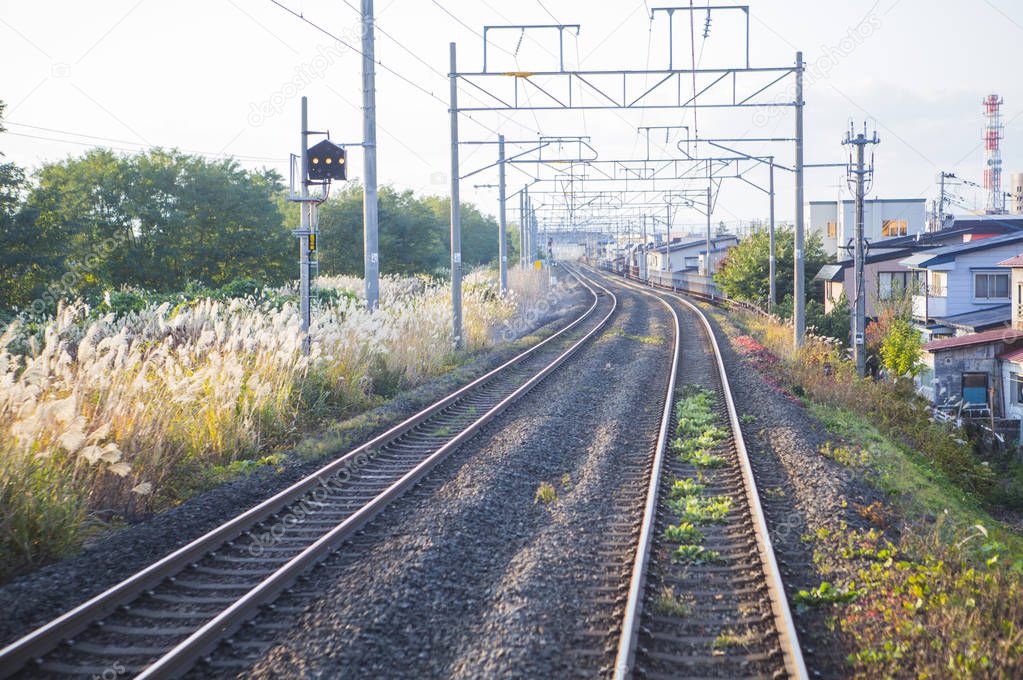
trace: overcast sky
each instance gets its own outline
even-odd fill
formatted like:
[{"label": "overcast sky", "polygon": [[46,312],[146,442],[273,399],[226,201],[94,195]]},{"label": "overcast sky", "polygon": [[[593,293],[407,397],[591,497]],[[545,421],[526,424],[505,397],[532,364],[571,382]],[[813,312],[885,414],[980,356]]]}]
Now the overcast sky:
[{"label": "overcast sky", "polygon": [[[361,140],[360,56],[268,0],[64,0],[0,1],[0,99],[7,101],[7,133],[0,137],[0,150],[12,161],[31,168],[75,154],[96,143],[128,151],[152,145],[205,153],[237,155],[246,166],[271,165],[286,175],[288,154],[297,150],[299,95],[309,96],[312,127],[329,130],[337,142]],[[801,49],[806,59],[806,163],[842,162],[846,153],[839,144],[850,121],[868,121],[880,134],[874,197],[935,197],[935,173],[945,169],[980,183],[983,165],[981,98],[993,92],[1005,97],[1005,188],[1011,171],[1023,169],[1023,53],[1023,4],[1016,0],[751,0],[750,59],[754,67],[787,66]],[[651,22],[647,8],[670,4],[648,0],[377,0],[377,55],[385,67],[378,72],[379,182],[429,193],[446,194],[449,167],[448,42],[458,42],[460,72],[482,67],[481,26],[492,24],[579,23],[582,31],[565,37],[566,69],[662,69],[668,62],[667,18],[661,13]],[[638,125],[690,125],[702,136],[754,137],[791,136],[792,111],[756,108],[735,112],[713,109],[678,111],[475,113],[461,121],[463,140],[490,140],[497,130],[517,139],[538,134],[591,135],[601,158],[637,158],[646,152]],[[692,29],[686,16],[675,15],[675,66],[728,67],[744,62],[742,14],[715,14],[705,39],[706,16],[698,11]],[[492,69],[534,71],[556,68],[556,33],[498,33],[492,51]],[[358,0],[279,0],[351,45],[359,45]],[[723,185],[714,220],[758,219],[766,214],[766,200],[754,188],[734,182]],[[808,170],[807,200],[836,198],[839,170]],[[472,186],[496,180],[494,173],[483,173],[467,182],[463,197],[494,213],[496,193]],[[778,178],[778,216],[789,219],[793,212],[791,180],[783,171]],[[493,147],[465,147],[463,173],[493,161]],[[791,162],[791,143],[743,147]],[[350,153],[352,174],[361,175],[361,155]],[[482,102],[463,87],[463,107]],[[784,82],[773,91],[779,100],[791,95]],[[521,186],[526,175],[512,171],[508,180]],[[654,140],[655,151],[666,149],[662,132]],[[696,224],[693,213],[679,218]]]}]

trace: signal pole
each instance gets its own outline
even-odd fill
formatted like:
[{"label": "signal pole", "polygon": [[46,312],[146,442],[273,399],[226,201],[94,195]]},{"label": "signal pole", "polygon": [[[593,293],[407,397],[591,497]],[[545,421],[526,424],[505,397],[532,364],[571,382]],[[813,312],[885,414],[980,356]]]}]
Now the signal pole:
[{"label": "signal pole", "polygon": [[304,95],[301,99],[301,142],[300,211],[300,229],[298,233],[300,254],[300,313],[303,351],[307,352],[309,345],[309,331],[311,319],[310,288],[311,284],[310,240],[311,226],[311,204],[309,200],[309,187],[306,175],[309,157],[308,150],[308,104],[307,99]]},{"label": "signal pole", "polygon": [[851,326],[854,357],[858,374],[862,378],[866,374],[865,330],[864,237],[864,200],[866,180],[873,172],[873,160],[869,168],[865,167],[865,147],[869,144],[878,144],[880,140],[875,131],[870,139],[866,135],[866,124],[864,124],[864,131],[855,135],[851,126],[842,144],[855,146],[856,159],[855,168],[849,168],[850,180],[855,183],[855,215],[854,252],[854,303]]},{"label": "signal pole", "polygon": [[374,57],[373,16],[373,0],[362,0],[362,131],[364,184],[362,188],[363,270],[366,276],[366,308],[375,309],[380,300],[380,263],[378,229],[379,213],[377,203],[377,108],[376,85],[376,61]]}]

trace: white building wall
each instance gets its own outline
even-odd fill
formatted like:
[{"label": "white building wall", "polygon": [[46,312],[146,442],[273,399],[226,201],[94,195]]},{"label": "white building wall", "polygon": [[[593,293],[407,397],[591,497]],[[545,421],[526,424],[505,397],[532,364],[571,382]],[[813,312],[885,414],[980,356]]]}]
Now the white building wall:
[{"label": "white building wall", "polygon": [[[868,199],[864,204],[864,226],[865,236],[872,244],[886,239],[883,235],[883,225],[885,220],[904,220],[907,226],[906,235],[922,234],[926,229],[926,204],[924,199]],[[826,253],[844,258],[849,255],[843,250],[839,252],[839,248],[845,246],[853,236],[855,228],[855,204],[847,199],[842,205],[842,214],[839,218],[837,201],[810,202],[809,209],[810,222],[807,226],[808,230],[820,234]],[[835,223],[835,237],[828,237],[828,222]]]}]

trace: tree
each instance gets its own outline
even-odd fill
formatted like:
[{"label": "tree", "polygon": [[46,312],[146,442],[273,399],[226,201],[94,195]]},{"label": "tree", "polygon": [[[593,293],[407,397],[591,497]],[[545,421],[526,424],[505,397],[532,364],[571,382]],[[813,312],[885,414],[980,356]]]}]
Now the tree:
[{"label": "tree", "polygon": [[283,225],[276,198],[284,186],[275,171],[243,171],[234,160],[210,161],[178,152],[159,149],[127,156],[96,148],[79,157],[45,165],[35,174],[35,182],[19,209],[14,228],[4,229],[5,275],[24,283],[19,287],[3,286],[4,306],[24,305],[42,296],[50,305],[56,297],[94,296],[111,286],[132,285],[165,292],[179,290],[191,281],[218,286],[237,278],[255,278],[272,285],[292,278],[291,237]]},{"label": "tree", "polygon": [[[728,297],[765,305],[769,295],[769,233],[765,230],[758,230],[729,250],[715,275],[715,280]],[[780,300],[785,301],[775,311],[785,316],[791,315],[794,272],[793,228],[789,227],[776,228],[776,291]],[[820,235],[812,232],[807,237],[804,244],[804,268],[805,274],[804,289],[811,298],[815,287],[813,279],[820,267],[833,259],[824,252]]]},{"label": "tree", "polygon": [[906,319],[896,319],[883,339],[881,344],[880,353],[883,368],[895,378],[907,375],[914,376],[919,372],[920,368],[919,360],[922,349],[922,341],[919,333]]},{"label": "tree", "polygon": [[[380,266],[383,273],[432,273],[444,271],[450,266],[450,199],[435,196],[417,197],[410,191],[399,191],[391,187],[381,187],[379,194],[379,215]],[[363,275],[363,238],[362,187],[353,183],[340,191],[320,208],[321,266],[325,272]],[[462,263],[468,267],[497,261],[497,223],[493,218],[483,215],[474,205],[462,204]]]},{"label": "tree", "polygon": [[846,347],[850,346],[851,322],[851,309],[847,296],[843,293],[829,312],[825,312],[824,304],[816,300],[808,300],[806,308],[806,318],[807,326],[813,328],[816,334],[834,338],[841,341]]}]

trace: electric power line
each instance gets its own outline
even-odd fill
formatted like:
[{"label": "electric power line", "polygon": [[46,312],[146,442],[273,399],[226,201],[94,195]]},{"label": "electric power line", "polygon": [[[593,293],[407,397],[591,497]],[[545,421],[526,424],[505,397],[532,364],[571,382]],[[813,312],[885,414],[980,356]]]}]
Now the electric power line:
[{"label": "electric power line", "polygon": [[[108,142],[120,145],[129,145],[129,147],[108,147],[117,150],[131,152],[151,148],[161,148],[176,149],[185,153],[207,157],[222,158],[228,157],[251,162],[287,162],[284,158],[234,154],[226,152],[212,152],[168,146],[154,145],[120,139],[26,124],[13,121],[4,121],[6,124],[30,129],[93,140]],[[70,139],[64,139],[11,131],[7,131],[10,135],[47,141],[62,142],[86,146],[96,146],[94,143]]]}]

